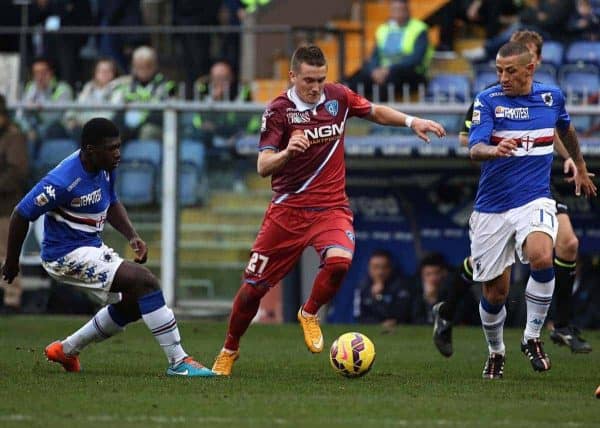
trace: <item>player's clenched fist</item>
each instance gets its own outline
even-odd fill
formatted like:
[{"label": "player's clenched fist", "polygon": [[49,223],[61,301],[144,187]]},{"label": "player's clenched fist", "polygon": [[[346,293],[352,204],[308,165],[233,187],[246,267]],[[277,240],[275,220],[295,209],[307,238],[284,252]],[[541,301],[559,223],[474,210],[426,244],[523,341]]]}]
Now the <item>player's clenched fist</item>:
[{"label": "player's clenched fist", "polygon": [[501,140],[496,147],[495,157],[509,157],[514,155],[516,150],[518,146],[515,140],[510,138],[506,138]]},{"label": "player's clenched fist", "polygon": [[294,130],[292,133],[286,149],[292,157],[298,154],[304,153],[310,146],[310,142],[302,130]]}]

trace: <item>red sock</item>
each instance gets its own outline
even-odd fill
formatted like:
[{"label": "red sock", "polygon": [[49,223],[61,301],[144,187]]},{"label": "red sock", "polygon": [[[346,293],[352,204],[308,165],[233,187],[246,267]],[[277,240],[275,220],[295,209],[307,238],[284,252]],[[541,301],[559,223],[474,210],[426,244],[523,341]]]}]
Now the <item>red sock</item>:
[{"label": "red sock", "polygon": [[233,306],[229,322],[227,334],[224,346],[228,350],[237,350],[239,347],[239,342],[241,337],[245,332],[258,311],[262,297],[266,294],[269,288],[262,286],[254,286],[247,283],[243,283],[238,292],[234,300]]},{"label": "red sock", "polygon": [[351,265],[351,259],[343,257],[330,257],[325,259],[325,262],[315,279],[310,297],[303,306],[304,311],[310,314],[316,314],[320,307],[327,303],[334,297]]}]

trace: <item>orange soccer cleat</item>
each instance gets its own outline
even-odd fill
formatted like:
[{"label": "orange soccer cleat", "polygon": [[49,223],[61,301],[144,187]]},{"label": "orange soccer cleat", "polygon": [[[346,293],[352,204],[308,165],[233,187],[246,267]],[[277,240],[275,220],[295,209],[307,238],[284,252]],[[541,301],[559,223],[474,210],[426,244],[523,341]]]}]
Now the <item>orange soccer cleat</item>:
[{"label": "orange soccer cleat", "polygon": [[77,372],[81,371],[81,368],[78,356],[76,355],[68,355],[64,353],[62,343],[59,341],[55,341],[47,346],[44,352],[48,360],[61,364],[67,372]]},{"label": "orange soccer cleat", "polygon": [[302,313],[303,307],[301,307],[298,312],[297,317],[303,331],[305,343],[308,349],[313,353],[318,353],[322,352],[324,342],[322,333],[319,324],[319,319],[317,315],[309,316],[304,316]]},{"label": "orange soccer cleat", "polygon": [[216,359],[212,368],[212,370],[216,375],[221,376],[230,376],[234,362],[239,358],[239,351],[233,351],[233,352],[222,349]]}]

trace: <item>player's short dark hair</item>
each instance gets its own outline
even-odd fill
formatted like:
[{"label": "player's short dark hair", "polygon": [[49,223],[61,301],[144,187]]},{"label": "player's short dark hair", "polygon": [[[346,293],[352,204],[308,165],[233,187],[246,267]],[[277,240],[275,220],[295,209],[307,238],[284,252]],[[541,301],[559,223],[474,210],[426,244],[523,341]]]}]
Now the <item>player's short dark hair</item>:
[{"label": "player's short dark hair", "polygon": [[371,259],[375,257],[386,257],[391,264],[393,261],[393,257],[391,252],[385,249],[376,249],[371,253],[370,258]]},{"label": "player's short dark hair", "polygon": [[535,45],[536,49],[536,54],[541,58],[543,44],[544,42],[543,38],[538,32],[530,30],[519,30],[512,34],[510,41],[513,42],[518,42],[526,45],[530,43]]},{"label": "player's short dark hair", "polygon": [[300,65],[303,63],[312,66],[321,67],[326,65],[326,60],[324,55],[322,51],[318,46],[314,45],[310,45],[306,46],[301,46],[296,49],[292,56],[291,63],[291,69],[296,72],[300,69]]},{"label": "player's short dark hair", "polygon": [[503,57],[516,56],[525,55],[523,54],[531,55],[527,47],[524,43],[511,41],[511,42],[506,43],[500,48],[498,52],[498,56]]},{"label": "player's short dark hair", "polygon": [[103,143],[108,139],[113,139],[119,137],[119,130],[113,122],[104,118],[97,117],[92,119],[85,123],[82,130],[81,137],[81,149],[89,145],[96,146]]},{"label": "player's short dark hair", "polygon": [[445,258],[441,253],[437,252],[433,252],[423,256],[420,262],[419,267],[419,271],[422,271],[424,267],[429,266],[435,266],[440,267],[446,269],[449,267]]}]

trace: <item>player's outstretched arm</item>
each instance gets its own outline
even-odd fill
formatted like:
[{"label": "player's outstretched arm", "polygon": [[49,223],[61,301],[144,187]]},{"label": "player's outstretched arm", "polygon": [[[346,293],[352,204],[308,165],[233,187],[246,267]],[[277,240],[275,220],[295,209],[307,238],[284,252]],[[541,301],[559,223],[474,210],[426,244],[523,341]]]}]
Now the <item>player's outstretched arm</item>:
[{"label": "player's outstretched arm", "polygon": [[371,113],[365,117],[368,120],[382,125],[395,126],[399,127],[404,126],[411,128],[419,137],[426,142],[430,142],[428,134],[430,132],[436,135],[440,138],[446,135],[446,132],[442,125],[434,121],[411,116],[393,109],[387,106],[377,104],[373,104]]},{"label": "player's outstretched arm", "polygon": [[147,259],[147,252],[148,252],[146,243],[140,238],[136,231],[127,214],[125,207],[119,202],[113,202],[110,206],[107,212],[107,221],[129,241],[129,245],[134,251],[136,255],[134,261],[138,263],[145,263]]},{"label": "player's outstretched arm", "polygon": [[575,130],[572,124],[566,129],[557,128],[558,135],[564,146],[577,167],[578,173],[566,181],[575,183],[575,193],[577,196],[581,195],[581,191],[583,190],[584,195],[588,197],[597,195],[597,189],[588,172],[586,164],[580,149],[578,138]]},{"label": "player's outstretched arm", "polygon": [[23,244],[29,228],[29,220],[25,219],[15,208],[11,216],[9,227],[6,259],[3,264],[2,269],[2,276],[4,280],[10,284],[19,273],[19,258]]}]

